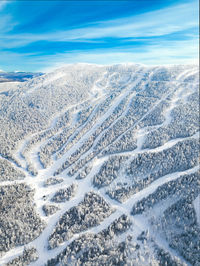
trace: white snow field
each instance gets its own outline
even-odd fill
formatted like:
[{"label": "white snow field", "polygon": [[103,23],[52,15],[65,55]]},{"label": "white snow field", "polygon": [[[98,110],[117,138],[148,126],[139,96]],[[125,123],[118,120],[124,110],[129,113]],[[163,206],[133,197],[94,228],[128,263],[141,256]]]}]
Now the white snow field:
[{"label": "white snow field", "polygon": [[199,117],[198,66],[192,65],[162,66],[149,66],[130,64],[124,64],[109,66],[102,66],[86,64],[68,65],[51,73],[36,77],[25,82],[0,83],[0,265],[110,265],[163,265],[167,266],[186,265],[200,265],[200,216],[199,139]]}]

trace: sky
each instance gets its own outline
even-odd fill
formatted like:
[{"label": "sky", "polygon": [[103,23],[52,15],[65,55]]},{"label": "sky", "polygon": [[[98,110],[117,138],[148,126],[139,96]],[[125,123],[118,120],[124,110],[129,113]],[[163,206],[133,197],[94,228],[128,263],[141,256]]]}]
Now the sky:
[{"label": "sky", "polygon": [[77,63],[113,64],[118,63],[138,63],[150,65],[187,64],[198,63],[198,17],[199,7],[198,0],[118,0],[114,1],[102,0],[97,1],[57,0],[46,1],[36,0],[32,1],[28,0],[0,0],[0,69],[7,71],[19,71],[48,72],[56,68],[62,67],[66,64]]}]

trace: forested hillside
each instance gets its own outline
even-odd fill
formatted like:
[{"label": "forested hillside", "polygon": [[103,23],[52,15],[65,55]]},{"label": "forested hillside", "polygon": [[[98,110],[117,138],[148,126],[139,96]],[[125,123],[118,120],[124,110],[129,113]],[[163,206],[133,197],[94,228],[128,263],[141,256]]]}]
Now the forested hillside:
[{"label": "forested hillside", "polygon": [[161,66],[148,67],[143,65],[125,64],[106,66],[83,64],[68,65],[51,73],[33,77],[24,82],[12,84],[1,82],[0,88],[0,265],[142,265],[200,265],[200,189],[199,166],[199,85],[198,66],[193,65]]}]

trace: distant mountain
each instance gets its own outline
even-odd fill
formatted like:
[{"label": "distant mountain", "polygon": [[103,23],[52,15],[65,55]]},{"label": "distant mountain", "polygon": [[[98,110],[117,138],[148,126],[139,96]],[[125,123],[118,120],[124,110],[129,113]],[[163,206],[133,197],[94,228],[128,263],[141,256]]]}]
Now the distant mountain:
[{"label": "distant mountain", "polygon": [[200,265],[200,230],[199,207],[200,195],[199,152],[199,68],[194,65],[160,66],[148,67],[143,65],[125,64],[106,66],[83,64],[75,64],[56,70],[51,73],[35,76],[25,82],[0,84],[0,242],[0,265],[103,265],[108,266],[125,265],[148,266],[172,265],[176,266],[187,265]]},{"label": "distant mountain", "polygon": [[6,72],[0,71],[0,82],[23,82],[28,80],[29,79],[40,76],[44,73],[39,73],[23,72]]}]

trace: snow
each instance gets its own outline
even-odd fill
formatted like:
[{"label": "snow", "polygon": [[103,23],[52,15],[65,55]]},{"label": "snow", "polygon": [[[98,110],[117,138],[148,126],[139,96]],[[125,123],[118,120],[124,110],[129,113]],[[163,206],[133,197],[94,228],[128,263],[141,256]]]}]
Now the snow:
[{"label": "snow", "polygon": [[[172,254],[177,255],[175,251],[170,248],[166,240],[151,230],[151,226],[147,218],[140,215],[134,216],[130,215],[134,204],[156,191],[157,188],[168,182],[176,179],[185,174],[190,174],[198,171],[199,165],[187,170],[166,175],[159,178],[140,191],[128,198],[125,202],[121,203],[110,198],[106,193],[107,188],[96,189],[93,185],[93,178],[98,172],[103,164],[110,156],[103,156],[99,157],[95,156],[91,162],[92,169],[85,179],[76,180],[76,176],[70,177],[66,175],[66,170],[59,175],[64,181],[55,185],[49,186],[44,186],[44,182],[47,178],[52,177],[55,171],[68,159],[70,155],[77,151],[83,144],[102,124],[113,112],[120,102],[127,97],[128,101],[125,109],[120,116],[99,134],[95,140],[91,148],[85,153],[80,156],[79,160],[84,158],[93,151],[94,147],[106,131],[112,127],[118,120],[127,115],[130,105],[132,99],[137,96],[137,92],[133,92],[133,88],[141,82],[145,75],[145,70],[143,74],[140,73],[135,81],[131,81],[126,77],[122,78],[121,82],[125,84],[119,95],[112,101],[112,105],[108,109],[82,137],[60,158],[53,156],[51,165],[44,169],[40,162],[38,154],[41,149],[53,136],[39,142],[35,145],[31,147],[25,159],[22,153],[30,141],[38,132],[27,135],[24,139],[19,142],[14,154],[14,158],[21,163],[18,167],[13,161],[9,160],[13,165],[23,171],[26,176],[24,180],[10,181],[1,182],[0,186],[17,183],[25,183],[35,190],[34,199],[35,207],[37,212],[46,225],[45,229],[38,238],[26,245],[26,247],[36,246],[39,256],[38,260],[29,265],[35,266],[44,265],[48,259],[55,257],[58,254],[70,243],[86,232],[97,233],[106,228],[116,219],[125,214],[129,216],[133,224],[132,229],[133,234],[138,234],[144,231],[149,230],[156,243]],[[111,206],[116,210],[99,225],[91,228],[86,231],[76,234],[69,240],[52,250],[48,250],[48,237],[52,232],[60,218],[65,212],[74,206],[78,205],[83,199],[85,194],[91,191],[94,191],[104,198]],[[199,132],[187,138],[175,138],[168,141],[161,146],[153,149],[142,149],[147,133],[164,126],[170,126],[172,119],[172,110],[179,105],[180,100],[186,102],[189,95],[196,89],[192,84],[187,92],[182,86],[177,86],[187,77],[197,72],[187,68],[179,74],[173,84],[175,92],[164,115],[164,122],[158,125],[139,128],[136,131],[137,148],[135,150],[126,152],[119,152],[115,155],[125,155],[130,158],[124,163],[123,167],[137,155],[141,153],[151,153],[160,152],[170,148],[178,143],[190,139],[199,139]],[[105,86],[100,85],[100,82],[105,79],[109,73],[109,67],[97,66],[91,65],[79,64],[72,67],[76,70],[80,67],[83,75],[93,69],[100,69],[101,73],[88,92],[88,98],[76,104],[72,104],[54,114],[51,118],[46,128],[40,131],[40,133],[55,127],[57,119],[68,110],[72,112],[72,123],[75,129],[71,137],[80,132],[84,128],[85,124],[76,127],[76,112],[73,112],[73,108],[77,107],[76,111],[81,110],[83,104],[88,101],[93,105],[93,110],[87,122],[88,124],[91,118],[96,111],[97,104],[107,97],[110,86],[110,80],[106,80]],[[37,92],[40,87],[58,83],[59,87],[67,81],[68,77],[66,73],[71,66],[66,67],[55,71],[41,78],[34,80],[33,84],[27,82],[25,86],[31,86],[27,90],[25,96],[30,95]],[[76,194],[70,201],[54,204],[61,209],[47,218],[43,212],[42,207],[44,204],[51,203],[51,198],[59,189],[69,187],[73,183],[79,185]],[[136,128],[144,118],[148,116],[161,102],[166,100],[171,94],[171,92],[164,95],[156,103],[145,115],[116,138],[115,143],[129,130]],[[0,258],[0,266],[23,252],[23,246],[12,249]],[[197,221],[200,226],[200,194],[193,202],[197,217]],[[38,172],[37,176],[32,176],[27,169],[28,164],[27,159],[34,165]],[[167,201],[164,208],[160,204],[154,210],[154,214],[159,217],[168,203]],[[159,71],[159,67],[153,69],[147,81],[143,82],[142,91],[155,73]],[[122,170],[116,180],[110,185],[127,180]],[[126,64],[122,66],[122,70],[132,66],[132,64]],[[142,71],[142,65],[138,65],[138,69]],[[4,86],[0,83],[0,91]],[[62,132],[62,127],[56,133]],[[61,149],[67,144],[65,142]],[[108,147],[114,143],[109,143]]]},{"label": "snow", "polygon": [[197,223],[199,224],[200,227],[200,193],[193,202],[193,203],[195,210],[197,219]]}]

